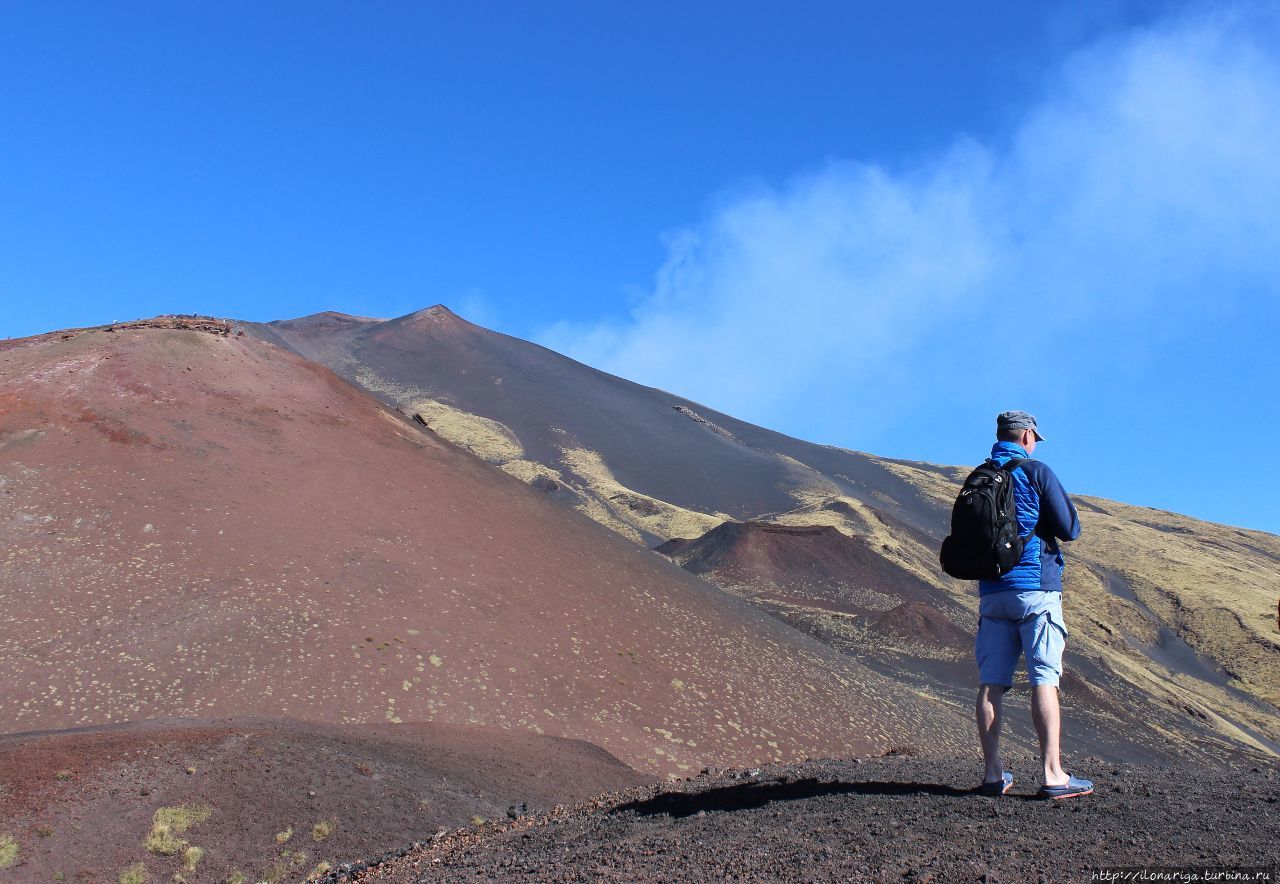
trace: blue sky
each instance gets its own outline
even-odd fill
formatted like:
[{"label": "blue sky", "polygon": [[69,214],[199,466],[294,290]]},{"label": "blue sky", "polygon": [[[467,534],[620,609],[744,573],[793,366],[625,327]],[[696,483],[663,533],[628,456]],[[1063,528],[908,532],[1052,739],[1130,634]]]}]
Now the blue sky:
[{"label": "blue sky", "polygon": [[1280,306],[1280,23],[1266,6],[1115,2],[1071,4],[987,3],[982,14],[951,4],[721,3],[221,4],[30,4],[7,8],[0,38],[0,336],[14,336],[163,312],[198,312],[266,320],[330,309],[390,317],[441,301],[477,321],[793,435],[892,456],[971,464],[984,456],[995,412],[1014,406],[1037,412],[1049,442],[1037,451],[1074,490],[1280,533],[1280,469],[1231,470],[1226,482],[1209,464],[1270,457],[1263,445],[1276,434]]}]

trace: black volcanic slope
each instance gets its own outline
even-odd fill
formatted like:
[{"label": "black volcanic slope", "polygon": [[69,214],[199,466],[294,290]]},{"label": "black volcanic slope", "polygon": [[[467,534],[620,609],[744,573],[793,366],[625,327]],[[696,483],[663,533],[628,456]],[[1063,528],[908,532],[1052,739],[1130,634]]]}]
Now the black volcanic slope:
[{"label": "black volcanic slope", "polygon": [[894,502],[879,504],[895,516],[923,529],[932,524],[932,508],[902,492],[905,484],[871,456],[812,444],[746,423],[660,389],[642,386],[591,368],[545,348],[473,325],[440,305],[385,322],[331,313],[246,327],[265,338],[282,341],[297,352],[329,366],[392,404],[402,405],[415,389],[502,424],[515,433],[530,459],[546,464],[560,461],[564,435],[579,447],[601,453],[621,485],[652,497],[701,512],[721,511],[736,518],[795,508],[796,500],[786,489],[795,485],[797,466],[777,457],[783,454],[831,477],[839,491],[870,502],[876,493],[892,495]]}]

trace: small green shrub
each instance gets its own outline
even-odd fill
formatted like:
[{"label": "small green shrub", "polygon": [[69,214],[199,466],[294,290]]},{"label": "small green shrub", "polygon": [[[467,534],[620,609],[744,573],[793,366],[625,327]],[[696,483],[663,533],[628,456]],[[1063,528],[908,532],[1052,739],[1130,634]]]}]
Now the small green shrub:
[{"label": "small green shrub", "polygon": [[155,855],[172,856],[188,846],[188,842],[178,836],[184,833],[192,826],[209,818],[213,812],[207,805],[191,805],[158,808],[153,817],[153,825],[144,842],[145,848]]},{"label": "small green shrub", "polygon": [[289,872],[289,867],[283,860],[277,859],[272,862],[263,873],[261,880],[267,884],[276,884],[285,879]]},{"label": "small green shrub", "polygon": [[9,834],[0,834],[0,869],[8,868],[12,866],[16,863],[19,853],[19,847],[15,838]]},{"label": "small green shrub", "polygon": [[149,880],[144,863],[138,862],[128,867],[121,872],[118,878],[118,884],[145,884]]}]

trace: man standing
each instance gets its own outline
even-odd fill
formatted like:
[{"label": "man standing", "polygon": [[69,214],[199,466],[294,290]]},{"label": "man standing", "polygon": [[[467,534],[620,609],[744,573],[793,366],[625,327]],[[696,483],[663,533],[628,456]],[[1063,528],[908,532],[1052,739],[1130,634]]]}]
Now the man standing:
[{"label": "man standing", "polygon": [[1064,562],[1058,543],[1076,539],[1081,531],[1077,511],[1057,477],[1047,465],[1030,458],[1038,442],[1042,442],[1035,417],[1023,411],[1007,411],[997,417],[997,438],[990,459],[1000,466],[1014,458],[1026,460],[1011,471],[1019,535],[1025,539],[1023,554],[1015,566],[998,577],[979,580],[980,618],[975,647],[980,683],[976,705],[976,719],[985,762],[983,794],[1002,795],[1013,785],[1012,773],[1003,770],[999,754],[1002,697],[1011,684],[1018,658],[1025,653],[1031,692],[1031,708],[1043,760],[1042,798],[1068,798],[1092,793],[1092,782],[1067,775],[1060,762],[1060,711],[1058,689],[1067,630],[1062,615],[1062,577]]}]

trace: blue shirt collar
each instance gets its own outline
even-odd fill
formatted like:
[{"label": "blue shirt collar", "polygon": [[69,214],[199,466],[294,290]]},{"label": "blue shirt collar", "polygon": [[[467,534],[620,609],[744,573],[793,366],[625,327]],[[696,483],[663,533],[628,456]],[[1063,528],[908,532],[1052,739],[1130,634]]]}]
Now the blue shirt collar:
[{"label": "blue shirt collar", "polygon": [[1016,458],[1030,459],[1031,455],[1020,445],[1014,442],[998,441],[992,446],[991,458],[1000,461]]}]

